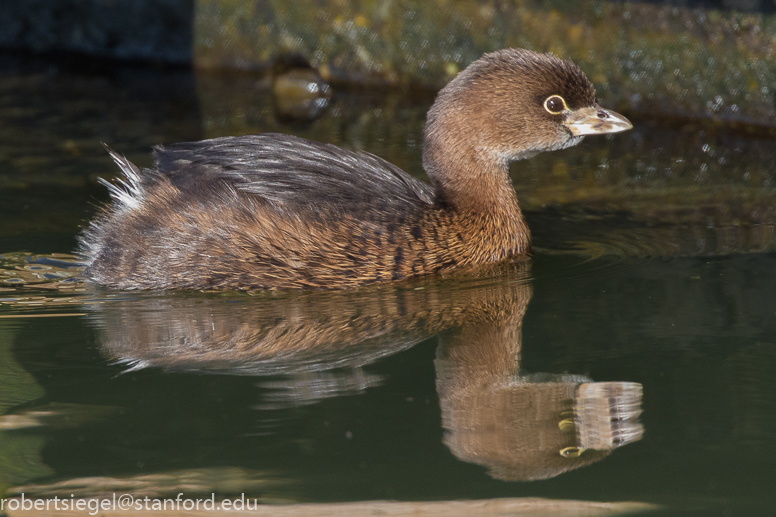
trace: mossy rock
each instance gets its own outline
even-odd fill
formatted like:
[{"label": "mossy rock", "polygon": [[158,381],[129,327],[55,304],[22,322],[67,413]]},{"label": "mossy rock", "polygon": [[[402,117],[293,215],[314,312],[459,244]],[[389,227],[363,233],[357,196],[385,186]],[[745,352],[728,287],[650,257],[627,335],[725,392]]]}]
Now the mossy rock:
[{"label": "mossy rock", "polygon": [[197,67],[262,68],[278,55],[291,52],[304,54],[328,80],[438,88],[480,55],[503,47],[524,47],[572,59],[580,65],[597,85],[600,96],[614,107],[627,111],[656,111],[667,117],[709,117],[770,125],[776,121],[776,61],[776,15],[686,8],[663,5],[592,1],[581,2],[513,0],[505,2],[451,0],[378,2],[366,0],[321,0],[303,5],[271,0],[197,0],[195,9],[194,60]]}]

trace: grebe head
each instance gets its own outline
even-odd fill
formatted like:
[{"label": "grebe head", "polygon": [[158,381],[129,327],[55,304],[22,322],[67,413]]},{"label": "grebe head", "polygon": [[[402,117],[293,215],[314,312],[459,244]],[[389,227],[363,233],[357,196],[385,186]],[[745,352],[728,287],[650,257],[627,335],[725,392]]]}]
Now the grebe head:
[{"label": "grebe head", "polygon": [[435,185],[442,190],[457,190],[471,182],[462,176],[473,178],[498,171],[504,172],[511,161],[527,158],[544,151],[561,149],[578,144],[585,135],[619,132],[633,127],[625,117],[598,105],[594,88],[581,69],[571,62],[554,56],[521,49],[506,49],[486,55],[474,62],[441,90],[427,117],[423,153],[424,167]]}]

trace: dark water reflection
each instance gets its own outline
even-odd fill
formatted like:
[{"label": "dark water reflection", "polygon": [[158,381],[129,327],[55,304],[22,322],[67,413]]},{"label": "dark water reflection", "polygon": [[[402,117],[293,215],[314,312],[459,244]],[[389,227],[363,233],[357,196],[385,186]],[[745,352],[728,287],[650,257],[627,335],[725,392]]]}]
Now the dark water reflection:
[{"label": "dark water reflection", "polygon": [[459,458],[487,466],[494,477],[511,480],[546,479],[601,459],[616,447],[640,439],[643,431],[639,423],[641,386],[635,383],[594,383],[583,375],[530,374],[520,370],[521,325],[532,290],[526,282],[527,262],[488,278],[460,278],[340,293],[288,294],[246,297],[242,299],[157,296],[134,297],[94,305],[92,321],[100,331],[101,351],[110,358],[137,368],[158,367],[173,370],[260,376],[287,374],[286,380],[258,384],[277,390],[262,409],[308,404],[336,395],[351,395],[380,383],[380,377],[363,371],[363,367],[438,334],[440,340],[435,367],[446,444]]},{"label": "dark water reflection", "polygon": [[420,176],[420,137],[428,96],[338,90],[324,115],[311,123],[280,123],[274,116],[270,83],[260,78],[211,76],[129,69],[74,73],[58,63],[13,61],[0,74],[0,251],[29,251],[0,256],[0,492],[87,495],[117,490],[138,494],[250,494],[266,501],[438,500],[505,497],[649,502],[663,506],[664,513],[695,515],[759,515],[772,510],[773,443],[776,438],[776,334],[775,147],[766,134],[637,118],[635,131],[610,139],[590,139],[578,147],[518,164],[511,172],[534,234],[537,252],[531,261],[502,270],[350,292],[279,294],[137,294],[93,290],[78,282],[70,257],[33,255],[71,252],[80,226],[108,196],[95,179],[116,174],[98,142],[106,141],[140,165],[149,165],[149,145],[233,134],[278,130],[373,152]]}]

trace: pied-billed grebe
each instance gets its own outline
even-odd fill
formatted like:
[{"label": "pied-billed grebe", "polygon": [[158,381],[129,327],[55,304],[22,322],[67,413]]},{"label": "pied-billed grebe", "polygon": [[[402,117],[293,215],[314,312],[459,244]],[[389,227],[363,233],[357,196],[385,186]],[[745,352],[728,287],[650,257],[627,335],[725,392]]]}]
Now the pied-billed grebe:
[{"label": "pied-billed grebe", "polygon": [[594,87],[576,65],[556,57],[519,49],[505,49],[479,58],[442,89],[428,113],[423,146],[423,166],[432,182],[430,186],[377,157],[287,135],[269,134],[221,138],[154,148],[155,169],[142,171],[120,155],[110,152],[126,179],[110,187],[114,203],[102,211],[80,237],[80,251],[87,265],[84,276],[99,284],[122,289],[252,289],[345,288],[436,273],[460,267],[501,261],[530,253],[530,235],[509,177],[508,163],[545,151],[565,148],[579,143],[584,135],[623,131],[632,127],[625,117],[597,106]]}]

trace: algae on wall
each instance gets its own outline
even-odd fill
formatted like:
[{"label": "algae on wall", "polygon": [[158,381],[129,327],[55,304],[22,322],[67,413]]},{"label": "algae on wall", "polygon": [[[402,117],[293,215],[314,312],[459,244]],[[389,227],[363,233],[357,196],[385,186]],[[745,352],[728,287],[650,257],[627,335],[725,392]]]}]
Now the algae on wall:
[{"label": "algae on wall", "polygon": [[761,8],[761,3],[744,1],[692,2],[698,5],[750,8],[750,13],[724,9],[676,7],[671,0],[644,3],[597,0],[306,0],[291,2],[276,0],[171,0],[120,2],[108,0],[19,0],[0,3],[0,48],[30,50],[41,53],[66,51],[110,58],[194,65],[199,68],[264,69],[282,52],[299,52],[320,68],[325,78],[365,84],[420,85],[437,89],[481,54],[506,47],[524,47],[573,59],[590,75],[604,101],[623,111],[648,110],[661,116],[708,117],[774,126],[776,122],[776,14]]},{"label": "algae on wall", "polygon": [[282,52],[302,53],[320,68],[326,79],[363,83],[416,84],[438,88],[481,54],[506,47],[522,47],[556,54],[576,61],[595,82],[600,96],[619,110],[655,110],[666,116],[712,117],[771,125],[776,121],[776,15],[675,7],[666,5],[585,0],[579,2],[522,0],[496,1],[437,0],[425,1],[318,0],[292,4],[275,0],[196,0],[193,61],[197,67],[261,68]]}]

